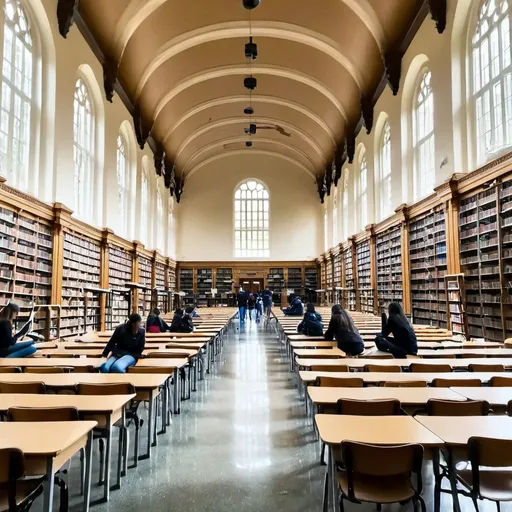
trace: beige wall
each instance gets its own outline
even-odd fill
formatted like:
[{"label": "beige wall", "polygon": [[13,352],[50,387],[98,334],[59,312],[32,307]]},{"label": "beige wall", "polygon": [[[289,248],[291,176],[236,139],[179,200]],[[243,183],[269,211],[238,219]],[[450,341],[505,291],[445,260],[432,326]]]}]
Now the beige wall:
[{"label": "beige wall", "polygon": [[238,184],[248,178],[254,178],[262,181],[268,188],[270,196],[270,260],[313,260],[322,250],[321,245],[322,239],[317,230],[321,211],[313,177],[292,163],[273,156],[245,153],[245,155],[232,155],[212,162],[200,168],[187,180],[182,199],[177,209],[177,258],[181,261],[234,261],[233,230],[233,195]]}]

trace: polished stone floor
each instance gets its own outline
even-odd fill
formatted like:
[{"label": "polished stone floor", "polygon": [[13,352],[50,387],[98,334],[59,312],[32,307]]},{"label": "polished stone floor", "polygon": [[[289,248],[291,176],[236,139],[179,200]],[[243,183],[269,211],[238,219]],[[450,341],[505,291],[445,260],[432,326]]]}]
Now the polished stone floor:
[{"label": "polished stone floor", "polygon": [[[303,512],[321,512],[322,486],[325,467],[319,465],[320,447],[313,437],[311,420],[306,419],[303,404],[297,394],[296,383],[280,353],[276,336],[251,322],[241,333],[231,334],[214,371],[190,401],[184,402],[181,415],[174,417],[170,432],[158,437],[159,444],[151,460],[141,462],[137,470],[130,469],[121,490],[112,492],[110,504],[92,506],[92,511],[105,512],[113,510],[127,512],[153,511],[214,512],[258,512],[262,511]],[[71,475],[72,511],[82,510],[75,492],[78,465],[74,465]],[[366,512],[376,508],[369,506],[348,505],[344,510]],[[426,475],[425,496],[432,496],[431,479]],[[451,510],[451,501],[443,495],[442,512]],[[469,500],[462,500],[464,512],[474,510]],[[486,512],[496,510],[493,504],[486,503],[479,509]],[[402,507],[383,507],[391,511],[412,510],[412,506]],[[103,492],[95,485],[91,497],[96,500]],[[510,506],[504,505],[501,510],[512,510]],[[40,511],[40,502],[33,507]],[[429,501],[428,510],[433,510]]]}]

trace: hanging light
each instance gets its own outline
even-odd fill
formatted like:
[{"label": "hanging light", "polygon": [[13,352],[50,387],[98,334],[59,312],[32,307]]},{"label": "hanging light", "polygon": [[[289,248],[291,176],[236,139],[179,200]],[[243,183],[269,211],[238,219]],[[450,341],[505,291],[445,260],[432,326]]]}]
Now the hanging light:
[{"label": "hanging light", "polygon": [[260,0],[242,0],[243,7],[246,9],[250,10],[254,9],[259,6],[260,2]]}]

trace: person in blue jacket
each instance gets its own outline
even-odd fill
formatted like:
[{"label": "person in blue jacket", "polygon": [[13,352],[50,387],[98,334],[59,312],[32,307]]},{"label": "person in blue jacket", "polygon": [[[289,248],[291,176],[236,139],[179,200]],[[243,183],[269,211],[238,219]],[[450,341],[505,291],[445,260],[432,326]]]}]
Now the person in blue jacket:
[{"label": "person in blue jacket", "polygon": [[297,328],[297,332],[307,336],[323,336],[323,329],[322,316],[317,312],[316,312],[314,304],[308,303],[306,308],[306,312],[303,319],[300,323]]},{"label": "person in blue jacket", "polygon": [[284,314],[287,316],[302,316],[304,313],[304,309],[303,304],[300,297],[299,296],[291,295],[290,299],[290,303],[289,307],[284,310]]}]

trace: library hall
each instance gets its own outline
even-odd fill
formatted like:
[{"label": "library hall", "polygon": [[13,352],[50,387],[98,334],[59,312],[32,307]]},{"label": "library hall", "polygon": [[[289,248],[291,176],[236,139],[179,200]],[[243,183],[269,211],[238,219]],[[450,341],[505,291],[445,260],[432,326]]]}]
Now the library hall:
[{"label": "library hall", "polygon": [[408,512],[512,512],[512,0],[0,0],[0,512]]}]

